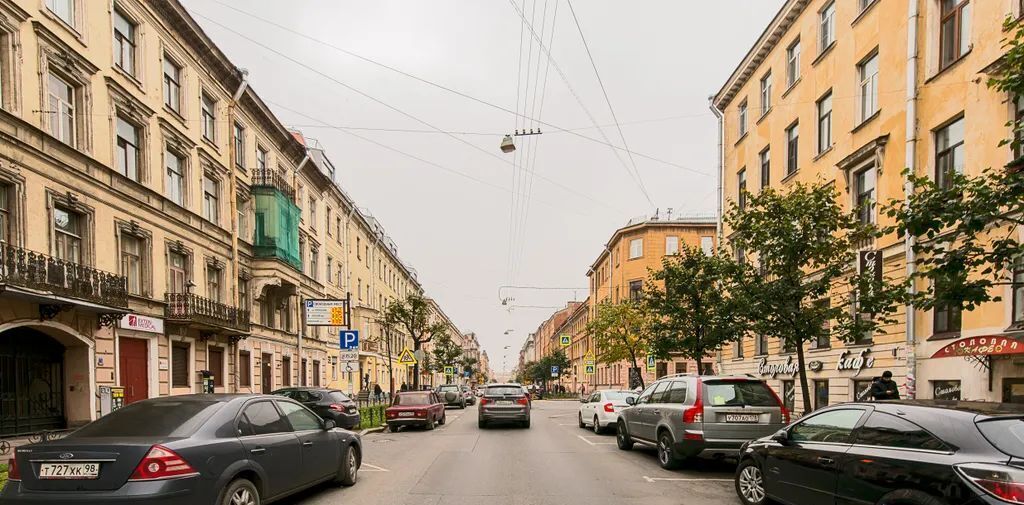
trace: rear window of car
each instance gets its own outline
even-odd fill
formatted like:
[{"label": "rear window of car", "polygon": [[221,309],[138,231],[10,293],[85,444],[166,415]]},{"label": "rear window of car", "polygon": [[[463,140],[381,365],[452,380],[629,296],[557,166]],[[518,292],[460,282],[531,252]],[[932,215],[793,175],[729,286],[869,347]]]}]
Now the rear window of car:
[{"label": "rear window of car", "polygon": [[400,394],[395,399],[394,405],[399,406],[406,406],[427,405],[431,404],[430,395],[429,393],[415,393],[411,394]]},{"label": "rear window of car", "polygon": [[448,392],[453,391],[457,392],[460,390],[458,386],[451,385],[453,386],[443,386],[439,387],[439,391],[444,392]]},{"label": "rear window of car", "polygon": [[333,391],[329,393],[329,400],[336,402],[347,402],[352,400],[349,397],[342,393],[337,391]]},{"label": "rear window of car", "polygon": [[320,392],[300,390],[286,390],[273,393],[282,396],[301,402],[305,403],[319,401],[321,398]]},{"label": "rear window of car", "polygon": [[70,437],[186,437],[193,433],[223,405],[215,401],[160,401],[136,403],[126,406],[96,420],[73,433]]},{"label": "rear window of car", "polygon": [[604,393],[605,398],[609,400],[609,401],[624,400],[628,397],[636,398],[638,396],[632,392],[612,391],[608,391]]},{"label": "rear window of car", "polygon": [[1024,418],[998,418],[994,419],[986,420],[977,423],[978,428],[986,439],[994,446],[1003,453],[1020,458],[1024,458]]},{"label": "rear window of car", "polygon": [[508,395],[512,395],[517,396],[525,394],[521,387],[511,386],[503,386],[501,387],[488,387],[485,392],[485,395],[503,396]]},{"label": "rear window of car", "polygon": [[777,400],[765,383],[754,381],[724,381],[716,382],[710,381],[705,383],[706,387],[706,404],[713,407],[722,406],[744,406],[767,407],[779,406]]}]

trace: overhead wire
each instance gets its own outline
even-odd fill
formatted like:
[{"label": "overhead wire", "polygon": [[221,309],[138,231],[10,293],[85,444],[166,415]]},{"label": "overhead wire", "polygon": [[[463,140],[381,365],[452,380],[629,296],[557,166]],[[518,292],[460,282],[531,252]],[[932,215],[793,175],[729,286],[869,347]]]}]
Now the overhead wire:
[{"label": "overhead wire", "polygon": [[[518,196],[517,186],[518,178],[518,165],[517,161],[520,155],[518,151],[513,151],[513,160],[512,181],[513,192],[510,199],[509,224],[506,264],[506,277],[508,282],[513,282],[512,275],[513,254],[515,237],[515,213]],[[522,84],[522,61],[525,30],[525,18],[520,25],[520,32],[519,53],[517,65],[516,109],[514,117],[514,129],[518,130],[520,115],[519,109]],[[521,0],[525,9],[525,0]]]},{"label": "overhead wire", "polygon": [[[510,244],[511,264],[511,282],[515,282],[519,253],[523,239],[522,216],[525,200],[529,197],[520,191],[516,203],[512,222],[513,230],[513,239]],[[521,122],[521,128],[525,134],[528,120],[525,116],[530,102],[530,87],[531,74],[538,76],[540,57],[538,53],[538,71],[534,73],[532,68],[533,60],[533,39],[530,38],[527,53],[526,73],[524,82],[525,88],[522,98],[522,108],[524,116]],[[534,136],[523,136],[522,154],[519,158],[518,184],[521,191],[531,177],[526,170],[532,170],[530,163],[530,154],[536,143]],[[532,0],[531,7],[531,24],[535,22],[535,16],[537,9],[537,0]],[[545,0],[545,10],[542,16],[542,23],[546,23],[546,14],[547,0]],[[536,97],[536,83],[533,87],[533,96]]]}]

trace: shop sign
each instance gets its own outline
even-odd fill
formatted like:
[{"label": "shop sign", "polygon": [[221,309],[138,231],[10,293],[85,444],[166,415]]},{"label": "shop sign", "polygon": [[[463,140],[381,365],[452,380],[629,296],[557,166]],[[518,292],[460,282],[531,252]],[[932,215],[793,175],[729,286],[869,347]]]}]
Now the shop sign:
[{"label": "shop sign", "polygon": [[144,332],[162,334],[164,333],[164,319],[135,314],[126,314],[120,321],[120,328]]},{"label": "shop sign", "polygon": [[932,355],[932,358],[973,356],[994,355],[1007,355],[1024,353],[1024,345],[1018,340],[1009,337],[990,335],[964,338],[948,344]]},{"label": "shop sign", "polygon": [[860,349],[858,354],[852,356],[852,351],[848,350],[840,354],[836,367],[837,371],[855,370],[855,377],[865,368],[873,368],[875,359],[866,355],[872,352],[870,348]]},{"label": "shop sign", "polygon": [[823,363],[819,360],[812,360],[807,363],[807,367],[810,371],[815,372],[820,372],[823,368]]},{"label": "shop sign", "polygon": [[758,365],[758,374],[764,376],[770,376],[774,379],[778,374],[795,376],[798,372],[798,364],[793,361],[793,357],[789,356],[785,362],[769,363],[768,362],[767,358],[762,358]]},{"label": "shop sign", "polygon": [[957,380],[940,380],[938,381],[933,381],[933,398],[939,400],[961,400],[961,381]]}]

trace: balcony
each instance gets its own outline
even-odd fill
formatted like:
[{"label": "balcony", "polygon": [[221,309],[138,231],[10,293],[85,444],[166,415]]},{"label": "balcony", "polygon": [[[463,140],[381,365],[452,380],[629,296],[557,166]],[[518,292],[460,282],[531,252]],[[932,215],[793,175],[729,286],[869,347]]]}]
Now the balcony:
[{"label": "balcony", "polygon": [[217,302],[189,293],[166,293],[165,298],[166,303],[165,316],[168,321],[192,325],[202,329],[219,331],[228,334],[248,334],[250,330],[249,311]]},{"label": "balcony", "polygon": [[251,177],[252,187],[272,188],[282,193],[291,200],[294,200],[294,190],[287,180],[286,176],[279,171],[270,169],[255,169]]},{"label": "balcony", "polygon": [[[70,305],[101,313],[111,313],[122,312],[128,308],[128,297],[126,277],[57,258],[9,244],[0,242],[0,291],[14,296],[31,299],[41,304],[41,315],[43,305],[59,307]],[[54,317],[55,313],[46,318]]]},{"label": "balcony", "polygon": [[263,170],[254,174],[252,191],[255,214],[255,225],[253,241],[253,253],[256,258],[277,260],[286,264],[297,272],[301,272],[302,266],[299,256],[299,239],[298,235],[300,212],[292,198],[291,188],[284,183],[283,177],[273,172]]}]

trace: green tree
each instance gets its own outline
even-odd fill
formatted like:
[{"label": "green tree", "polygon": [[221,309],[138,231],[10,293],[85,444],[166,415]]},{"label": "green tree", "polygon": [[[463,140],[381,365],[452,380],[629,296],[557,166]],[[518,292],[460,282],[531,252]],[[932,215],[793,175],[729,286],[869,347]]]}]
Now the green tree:
[{"label": "green tree", "polygon": [[436,339],[433,344],[433,348],[430,354],[432,367],[431,372],[443,373],[445,367],[449,365],[453,367],[457,365],[462,356],[462,350],[452,339],[448,334],[442,333]]},{"label": "green tree", "polygon": [[[638,369],[640,357],[649,351],[653,343],[651,331],[653,321],[650,313],[641,301],[628,300],[618,303],[602,302],[597,305],[595,317],[588,323],[587,330],[593,337],[600,361],[605,362],[628,361],[633,369]],[[640,385],[644,386],[642,374],[639,375]]]},{"label": "green tree", "polygon": [[804,344],[821,339],[835,337],[848,342],[872,335],[884,325],[894,323],[892,316],[904,298],[905,286],[885,277],[878,283],[871,271],[856,268],[859,246],[880,235],[876,226],[860,221],[857,213],[844,211],[837,201],[833,185],[815,184],[798,184],[785,193],[767,187],[757,195],[748,195],[748,203],[743,209],[733,203],[725,218],[732,230],[731,246],[742,263],[749,256],[757,261],[758,275],[745,276],[735,287],[743,292],[737,295],[748,304],[749,313],[753,314],[751,329],[757,334],[780,339],[786,347],[796,350],[804,412],[811,411],[811,399],[806,376]]},{"label": "green tree", "polygon": [[[425,343],[446,332],[445,324],[435,321],[429,300],[425,297],[414,293],[401,300],[396,300],[387,306],[384,311],[384,324],[391,328],[400,328],[412,339],[415,351],[419,351]],[[414,366],[413,390],[420,390],[420,366],[417,362]]]},{"label": "green tree", "polygon": [[700,248],[683,247],[678,256],[665,257],[661,269],[651,273],[651,282],[645,290],[642,300],[651,315],[651,332],[659,337],[651,340],[651,348],[660,359],[675,353],[697,362],[699,375],[702,360],[725,343],[739,341],[749,332],[751,324],[748,312],[749,303],[744,297],[747,291],[737,288],[743,279],[753,273],[749,266],[737,262],[727,254],[707,255]]}]

